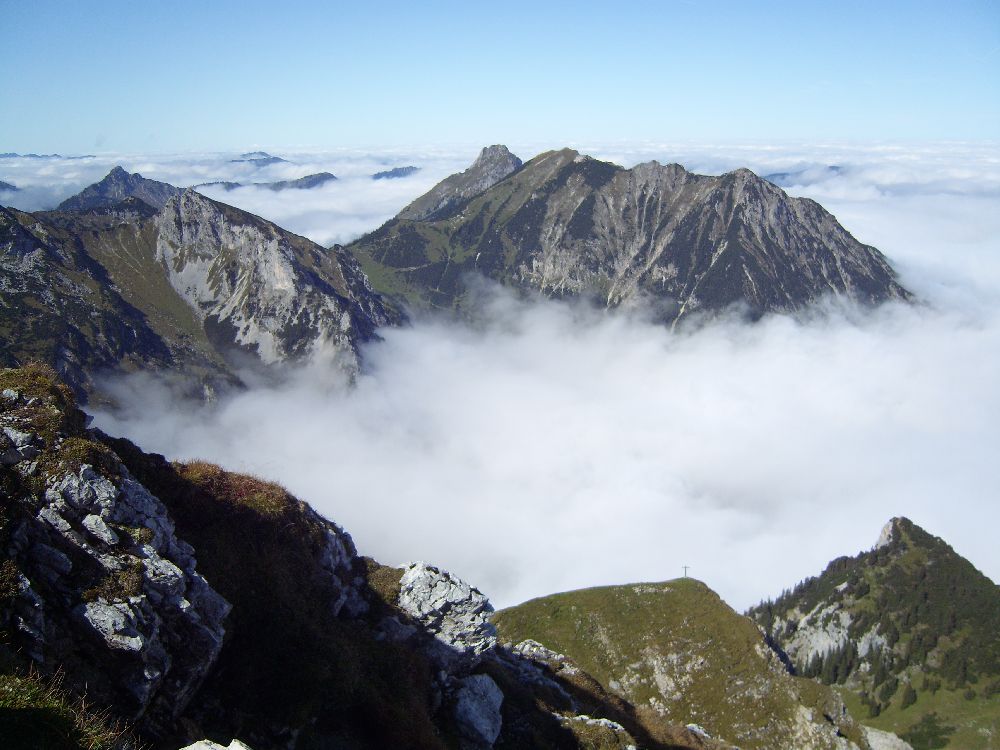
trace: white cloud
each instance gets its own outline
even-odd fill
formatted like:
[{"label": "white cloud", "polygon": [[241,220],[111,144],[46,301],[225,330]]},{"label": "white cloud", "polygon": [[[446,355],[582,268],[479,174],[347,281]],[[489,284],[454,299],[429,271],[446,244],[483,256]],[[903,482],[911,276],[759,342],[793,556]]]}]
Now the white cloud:
[{"label": "white cloud", "polygon": [[[132,415],[99,415],[99,425],[173,457],[201,457],[278,480],[350,530],[362,551],[391,563],[422,557],[451,569],[478,585],[500,605],[570,587],[676,577],[684,564],[739,609],[819,571],[832,557],[870,547],[887,518],[903,514],[943,537],[997,581],[1000,557],[990,531],[1000,523],[1000,480],[994,468],[1000,425],[1000,218],[987,208],[996,201],[997,161],[987,149],[718,149],[689,147],[690,163],[727,170],[744,160],[759,171],[787,169],[803,162],[841,164],[844,172],[796,190],[820,199],[861,240],[878,246],[898,264],[924,304],[863,311],[831,307],[802,322],[772,317],[750,327],[723,320],[693,333],[672,334],[633,315],[601,315],[577,306],[494,299],[491,322],[477,327],[433,319],[388,332],[367,350],[368,371],[350,392],[329,381],[319,364],[274,388],[256,388],[226,401],[213,411],[180,407],[161,393],[162,410],[151,410],[156,386],[145,379],[121,386],[133,389]],[[332,236],[374,226],[384,207],[362,191],[353,194],[346,190],[324,194],[339,213]],[[309,204],[294,219],[331,233],[320,208]],[[616,152],[624,163],[671,153],[657,146]],[[279,200],[270,210],[290,216],[298,209]]]}]

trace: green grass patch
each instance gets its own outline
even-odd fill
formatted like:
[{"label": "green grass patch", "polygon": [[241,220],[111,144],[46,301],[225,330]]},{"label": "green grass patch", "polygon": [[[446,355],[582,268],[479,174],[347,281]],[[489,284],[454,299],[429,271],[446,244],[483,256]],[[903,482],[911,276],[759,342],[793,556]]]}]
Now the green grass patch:
[{"label": "green grass patch", "polygon": [[142,593],[144,566],[141,560],[136,559],[123,569],[115,571],[108,575],[95,587],[85,590],[82,594],[82,599],[86,602],[93,602],[102,598],[107,601],[124,601]]},{"label": "green grass patch", "polygon": [[125,724],[111,719],[106,711],[96,711],[87,705],[86,700],[71,698],[61,687],[61,680],[58,675],[52,679],[44,678],[32,670],[26,675],[0,674],[0,736],[4,750],[122,750],[139,747]]}]

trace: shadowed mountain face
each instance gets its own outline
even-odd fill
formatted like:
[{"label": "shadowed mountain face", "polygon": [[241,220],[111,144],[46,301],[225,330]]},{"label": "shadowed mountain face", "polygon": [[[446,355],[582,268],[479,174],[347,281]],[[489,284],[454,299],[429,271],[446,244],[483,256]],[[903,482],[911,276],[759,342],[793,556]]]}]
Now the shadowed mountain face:
[{"label": "shadowed mountain face", "polygon": [[100,371],[153,369],[205,384],[234,380],[233,367],[258,362],[266,365],[300,360],[320,351],[331,354],[348,373],[357,371],[359,344],[375,336],[377,327],[394,321],[351,256],[328,250],[250,214],[177,187],[159,210],[135,195],[111,204],[109,195],[129,189],[147,195],[160,183],[114,173],[82,192],[89,209],[34,213],[0,209],[0,286],[4,291],[4,304],[0,309],[0,331],[4,333],[0,364],[12,365],[35,359],[51,364],[80,392],[93,389],[92,376]]},{"label": "shadowed mountain face", "polygon": [[755,314],[795,311],[827,295],[848,297],[868,304],[911,297],[879,251],[856,241],[823,207],[808,199],[791,198],[776,186],[743,168],[717,177],[692,174],[678,165],[642,164],[628,170],[566,150],[543,153],[519,168],[512,154],[486,150],[468,171],[448,178],[385,225],[350,246],[377,287],[416,306],[453,307],[467,294],[466,276],[473,272],[512,287],[556,297],[583,295],[611,307],[641,300],[654,301],[664,319],[673,320],[700,310],[717,311],[740,304]]},{"label": "shadowed mountain face", "polygon": [[180,194],[181,189],[165,183],[144,178],[138,174],[131,174],[118,165],[99,182],[87,187],[78,194],[60,203],[56,210],[63,211],[85,211],[96,208],[106,208],[114,205],[129,197],[137,198],[157,209],[162,208],[171,197]]},{"label": "shadowed mountain face", "polygon": [[835,559],[821,575],[804,581],[774,601],[765,602],[749,612],[800,673],[837,687],[862,720],[910,739],[914,747],[992,748],[1000,727],[1000,588],[944,542],[905,518],[894,518],[886,525],[874,549],[855,556]]}]

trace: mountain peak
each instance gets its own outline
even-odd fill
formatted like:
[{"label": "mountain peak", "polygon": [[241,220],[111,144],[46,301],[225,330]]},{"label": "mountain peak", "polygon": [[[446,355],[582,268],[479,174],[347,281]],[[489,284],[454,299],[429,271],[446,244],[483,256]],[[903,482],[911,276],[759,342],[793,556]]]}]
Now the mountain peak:
[{"label": "mountain peak", "polygon": [[454,209],[488,190],[521,168],[524,163],[504,145],[496,144],[483,148],[473,164],[461,173],[452,175],[441,182],[424,195],[414,201],[399,214],[398,218],[418,221],[442,218]]},{"label": "mountain peak", "polygon": [[[837,557],[818,577],[808,578],[773,601],[765,602],[748,611],[799,673],[854,694],[872,717],[880,716],[880,727],[904,734],[915,731],[920,715],[955,710],[947,707],[962,702],[976,718],[964,731],[948,725],[946,733],[957,732],[949,747],[985,747],[965,741],[979,730],[995,732],[992,685],[1000,686],[1000,588],[943,540],[903,517],[893,517],[885,525],[874,548],[852,557]],[[970,732],[963,739],[959,731]]]},{"label": "mountain peak", "polygon": [[472,272],[524,291],[557,297],[588,296],[611,308],[639,298],[654,301],[657,315],[668,324],[698,312],[718,312],[737,305],[753,318],[769,312],[792,313],[831,295],[869,304],[912,297],[897,281],[894,270],[878,251],[859,242],[814,201],[792,197],[746,168],[718,176],[692,174],[680,166],[648,162],[629,169],[566,149],[545,151],[524,164],[501,145],[487,146],[469,168],[444,180],[376,232],[355,242],[351,248],[372,277],[392,280],[384,290],[405,295],[409,304],[442,307],[462,306],[469,290],[463,280]]},{"label": "mountain peak", "polygon": [[56,210],[78,212],[108,208],[117,204],[129,197],[135,197],[157,209],[162,208],[171,197],[180,193],[181,189],[169,184],[145,178],[137,173],[130,173],[118,164],[102,180],[85,188],[79,193],[60,203]]},{"label": "mountain peak", "polygon": [[898,528],[901,522],[908,520],[900,517],[893,517],[882,528],[874,549],[880,549],[888,546],[899,537],[899,533]]}]

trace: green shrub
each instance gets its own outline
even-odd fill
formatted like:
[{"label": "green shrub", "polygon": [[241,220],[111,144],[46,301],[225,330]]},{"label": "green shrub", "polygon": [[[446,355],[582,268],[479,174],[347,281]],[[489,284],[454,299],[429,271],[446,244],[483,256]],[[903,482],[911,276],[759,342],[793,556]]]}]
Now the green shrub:
[{"label": "green shrub", "polygon": [[914,704],[917,699],[917,694],[914,688],[908,683],[904,688],[901,697],[900,709],[905,709]]},{"label": "green shrub", "polygon": [[82,597],[85,602],[92,602],[102,598],[108,601],[125,600],[142,593],[144,566],[142,560],[135,560],[123,569],[110,574],[97,586],[83,592]]}]

